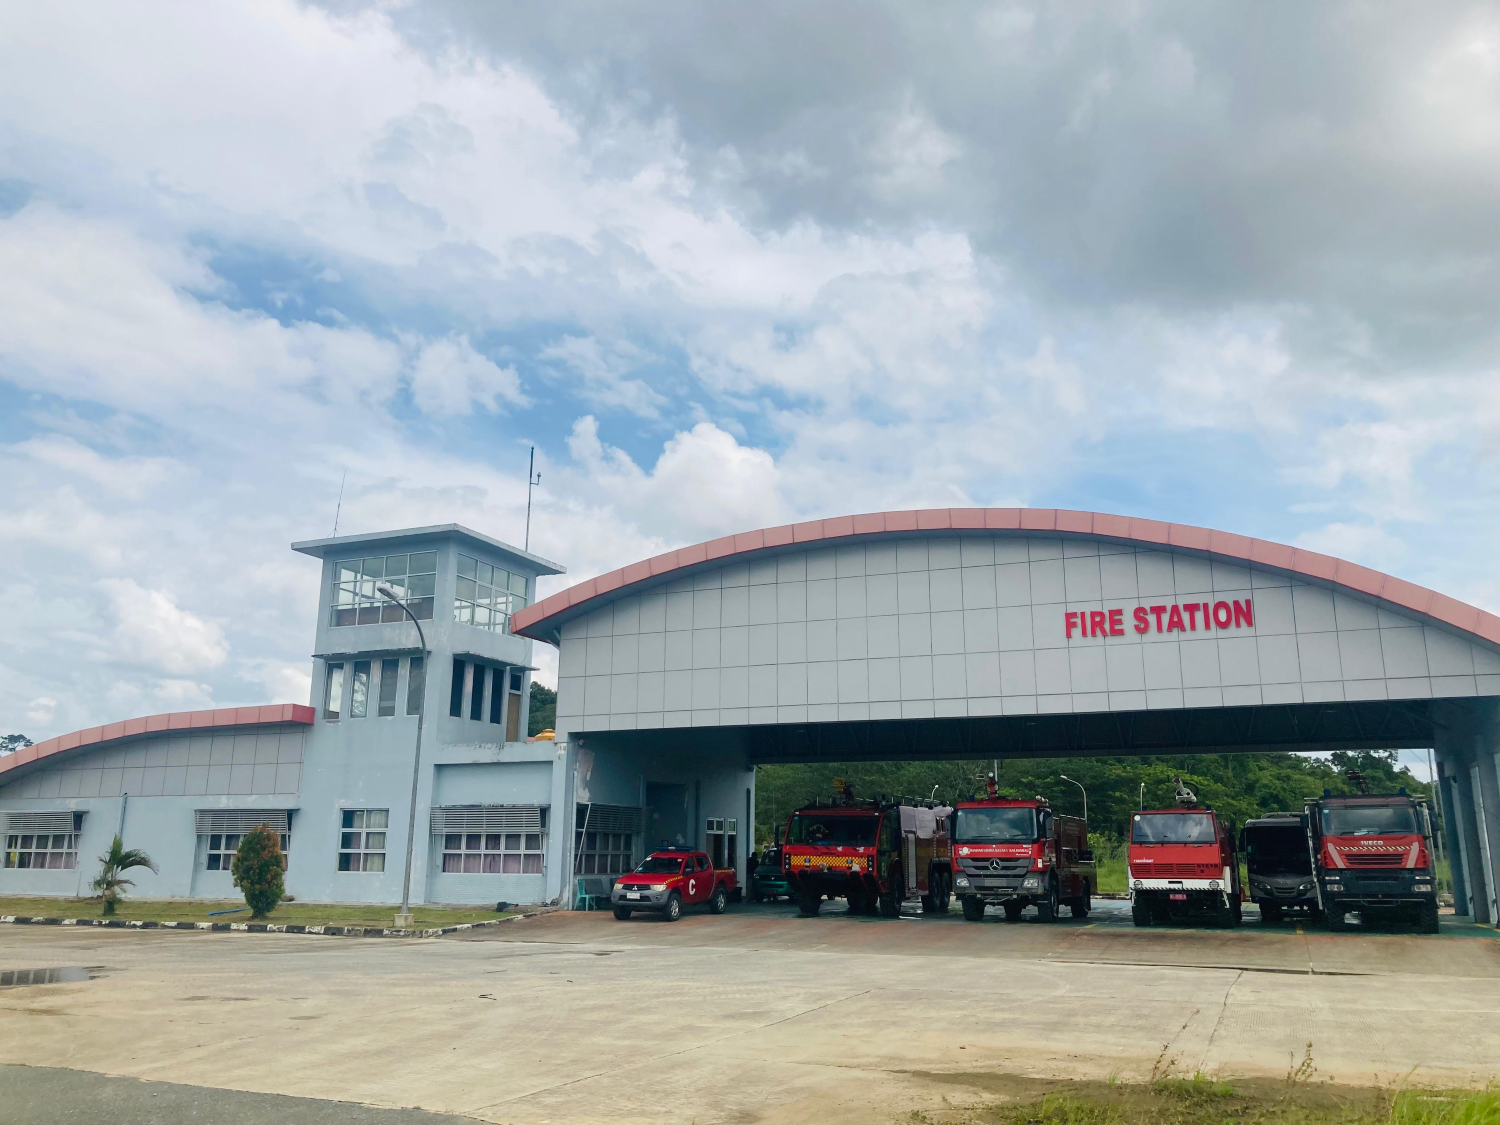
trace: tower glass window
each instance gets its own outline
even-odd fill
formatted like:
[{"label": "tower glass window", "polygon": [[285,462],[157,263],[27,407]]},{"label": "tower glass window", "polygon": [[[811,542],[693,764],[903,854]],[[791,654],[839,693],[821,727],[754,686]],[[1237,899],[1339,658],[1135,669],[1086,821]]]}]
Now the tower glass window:
[{"label": "tower glass window", "polygon": [[511,614],[526,606],[526,578],[460,553],[457,559],[457,572],[454,609],[454,621],[494,631],[507,631]]},{"label": "tower glass window", "polygon": [[435,550],[341,561],[335,564],[330,624],[336,626],[402,621],[406,619],[402,609],[377,593],[377,585],[387,585],[418,620],[430,620],[433,615],[437,554]]}]

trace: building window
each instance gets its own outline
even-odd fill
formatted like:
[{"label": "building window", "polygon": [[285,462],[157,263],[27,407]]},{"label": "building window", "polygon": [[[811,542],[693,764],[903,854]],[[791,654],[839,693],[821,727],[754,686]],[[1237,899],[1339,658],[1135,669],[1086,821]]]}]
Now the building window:
[{"label": "building window", "polygon": [[400,663],[399,659],[390,658],[381,660],[378,702],[378,716],[383,717],[391,717],[395,716]]},{"label": "building window", "polygon": [[5,840],[4,868],[75,870],[77,863],[77,833],[7,833]]},{"label": "building window", "polygon": [[437,555],[435,551],[347,560],[335,564],[330,625],[337,626],[402,621],[406,619],[402,609],[377,593],[377,585],[388,585],[416,619],[425,620],[433,618]]},{"label": "building window", "polygon": [[711,858],[714,867],[723,868],[737,866],[737,820],[733,818],[708,818],[705,827],[705,849]]},{"label": "building window", "polygon": [[325,687],[324,718],[329,721],[339,721],[341,710],[345,667],[343,662],[334,662],[326,664]]},{"label": "building window", "polygon": [[[207,846],[205,854],[205,869],[211,871],[231,871],[232,863],[244,833],[209,833],[207,837]],[[279,833],[279,841],[285,862],[289,868],[289,833]]]},{"label": "building window", "polygon": [[388,825],[388,809],[344,809],[342,813],[338,870],[352,872],[383,872],[385,868],[386,832]]},{"label": "building window", "polygon": [[458,554],[454,612],[454,621],[494,631],[508,631],[510,615],[527,606],[525,575],[511,573],[463,554]]},{"label": "building window", "polygon": [[454,658],[453,663],[450,696],[450,717],[462,718],[467,664],[464,660]]},{"label": "building window", "polygon": [[484,715],[484,705],[485,687],[489,670],[486,666],[476,664],[474,667],[469,718],[476,721],[482,720]]},{"label": "building window", "polygon": [[444,873],[527,874],[543,874],[543,836],[539,833],[444,833],[443,838],[441,869]]},{"label": "building window", "polygon": [[408,687],[406,709],[407,715],[418,715],[422,709],[422,702],[425,691],[425,659],[419,656],[410,658],[408,674]]},{"label": "building window", "polygon": [[351,718],[362,718],[367,716],[371,662],[366,660],[353,662],[353,670],[350,714]]},{"label": "building window", "polygon": [[506,742],[515,742],[520,740],[520,723],[523,706],[522,690],[524,679],[524,672],[518,669],[512,669],[509,674],[508,715],[506,725]]},{"label": "building window", "polygon": [[628,872],[633,868],[634,840],[633,833],[597,832],[590,830],[578,834],[580,838],[579,854],[580,872],[584,874],[616,874]]}]

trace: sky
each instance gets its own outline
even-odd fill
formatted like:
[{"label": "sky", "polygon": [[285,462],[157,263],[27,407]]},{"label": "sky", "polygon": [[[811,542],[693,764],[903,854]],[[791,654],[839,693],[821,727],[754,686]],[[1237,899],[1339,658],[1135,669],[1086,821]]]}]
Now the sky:
[{"label": "sky", "polygon": [[529,447],[540,468],[530,546],[569,568],[542,593],[672,547],[754,527],[859,511],[970,505],[1060,506],[1200,524],[1328,551],[1500,612],[1496,514],[1500,418],[1500,11],[1487,4],[982,4],[538,5],[359,3],[80,4],[11,7],[0,48],[0,728],[36,738],[155,711],[307,699],[319,567],[287,544],[340,533],[456,521],[515,544],[523,540]]}]

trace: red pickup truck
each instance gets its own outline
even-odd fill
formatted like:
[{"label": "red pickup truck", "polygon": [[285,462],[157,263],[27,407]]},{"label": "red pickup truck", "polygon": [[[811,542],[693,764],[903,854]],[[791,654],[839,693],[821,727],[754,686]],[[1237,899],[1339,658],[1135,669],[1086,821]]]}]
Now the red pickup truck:
[{"label": "red pickup truck", "polygon": [[704,903],[714,915],[724,913],[731,896],[737,889],[737,874],[733,868],[715,869],[706,852],[669,848],[650,853],[634,871],[622,876],[615,884],[611,893],[611,903],[616,920],[627,920],[635,910],[660,913],[668,922],[680,918],[684,906]]}]

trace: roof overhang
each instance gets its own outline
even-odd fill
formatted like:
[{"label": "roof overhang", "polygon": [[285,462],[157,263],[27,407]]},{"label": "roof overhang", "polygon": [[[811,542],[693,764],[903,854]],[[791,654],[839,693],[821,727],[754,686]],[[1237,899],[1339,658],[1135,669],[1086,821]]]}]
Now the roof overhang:
[{"label": "roof overhang", "polygon": [[566,567],[456,523],[451,523],[295,542],[291,546],[294,551],[322,559],[367,549],[387,551],[398,541],[414,541],[420,543],[455,540],[491,550],[496,550],[525,561],[540,575],[563,574]]},{"label": "roof overhang", "polygon": [[1364,600],[1436,623],[1495,649],[1500,649],[1500,617],[1416,584],[1340,559],[1304,549],[1201,527],[1110,514],[1056,509],[1000,508],[954,508],[875,513],[837,517],[742,533],[677,549],[577,584],[541,600],[512,616],[512,632],[556,644],[563,622],[626,594],[734,560],[862,539],[908,538],[941,533],[1003,535],[1054,535],[1064,538],[1095,539],[1188,553],[1289,574],[1310,583],[1349,591]]}]

